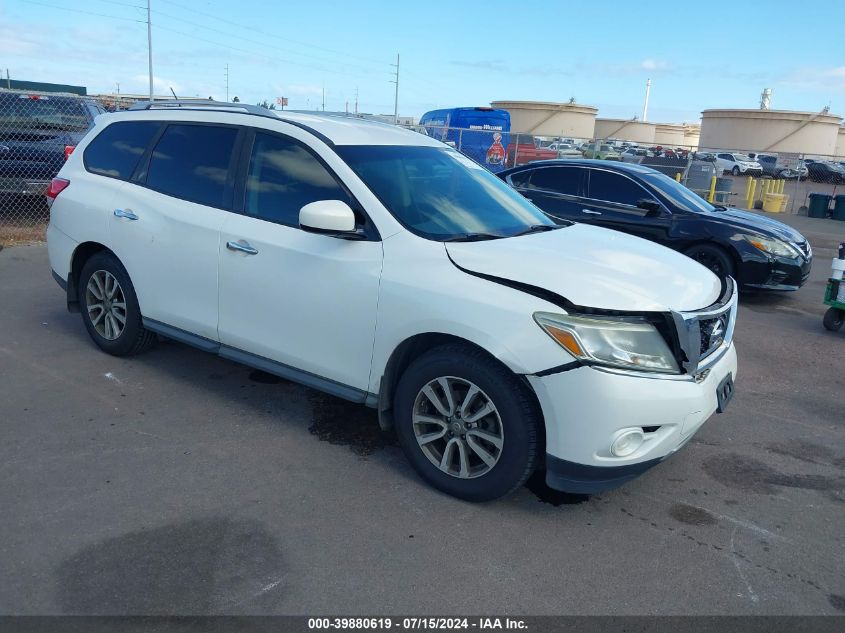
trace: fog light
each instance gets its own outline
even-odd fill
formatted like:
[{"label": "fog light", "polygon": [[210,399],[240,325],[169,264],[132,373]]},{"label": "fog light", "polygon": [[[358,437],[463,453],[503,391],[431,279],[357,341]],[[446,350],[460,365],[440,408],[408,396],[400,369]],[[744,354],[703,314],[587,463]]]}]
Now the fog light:
[{"label": "fog light", "polygon": [[611,452],[614,456],[621,457],[629,456],[638,450],[643,443],[645,438],[642,429],[631,429],[620,434],[613,442],[611,446]]}]

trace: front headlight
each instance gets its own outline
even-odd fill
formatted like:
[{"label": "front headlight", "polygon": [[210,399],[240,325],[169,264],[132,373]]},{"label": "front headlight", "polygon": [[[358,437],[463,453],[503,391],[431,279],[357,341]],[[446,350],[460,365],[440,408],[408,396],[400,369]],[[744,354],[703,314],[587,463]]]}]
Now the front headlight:
[{"label": "front headlight", "polygon": [[641,318],[614,318],[575,316],[543,312],[536,312],[534,316],[535,321],[560,345],[577,358],[594,362],[598,364],[650,372],[679,373],[678,365],[667,343],[652,324]]},{"label": "front headlight", "polygon": [[755,236],[746,236],[745,238],[752,246],[765,253],[781,257],[792,258],[800,257],[801,253],[797,248],[788,243],[779,240]]}]

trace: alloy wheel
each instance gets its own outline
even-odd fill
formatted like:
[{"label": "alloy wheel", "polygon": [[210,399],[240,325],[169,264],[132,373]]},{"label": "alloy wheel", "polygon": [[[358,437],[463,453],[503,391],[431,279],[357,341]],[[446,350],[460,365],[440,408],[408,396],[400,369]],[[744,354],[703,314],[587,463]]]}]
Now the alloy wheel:
[{"label": "alloy wheel", "polygon": [[471,381],[453,376],[442,376],[432,380],[419,390],[414,402],[412,416],[414,435],[420,448],[432,464],[445,473],[456,478],[469,479],[485,475],[497,464],[502,453],[504,438],[502,422],[496,406],[487,394]]},{"label": "alloy wheel", "polygon": [[85,298],[88,317],[98,334],[107,340],[115,340],[121,336],[126,324],[126,301],[122,288],[113,274],[104,270],[98,270],[91,275],[86,287]]}]

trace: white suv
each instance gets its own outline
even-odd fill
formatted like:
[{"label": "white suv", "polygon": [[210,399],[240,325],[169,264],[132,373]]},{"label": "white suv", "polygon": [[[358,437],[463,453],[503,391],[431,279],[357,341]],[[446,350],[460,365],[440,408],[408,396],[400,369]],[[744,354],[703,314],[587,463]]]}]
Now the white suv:
[{"label": "white suv", "polygon": [[734,152],[720,152],[715,154],[715,164],[718,174],[730,173],[735,176],[744,175],[753,175],[760,176],[764,173],[761,164],[747,155],[742,153]]},{"label": "white suv", "polygon": [[80,311],[89,335],[103,351],[120,356],[142,352],[161,335],[377,409],[382,426],[395,429],[408,459],[423,478],[442,491],[469,500],[490,500],[516,489],[536,468],[545,468],[549,486],[578,494],[600,491],[629,480],[678,450],[732,395],[737,359],[732,341],[737,291],[693,260],[645,240],[582,224],[557,225],[494,175],[441,142],[397,127],[349,118],[276,112],[239,104],[182,102],[178,107],[157,105],[100,117],[50,186],[49,260],[71,310]]}]

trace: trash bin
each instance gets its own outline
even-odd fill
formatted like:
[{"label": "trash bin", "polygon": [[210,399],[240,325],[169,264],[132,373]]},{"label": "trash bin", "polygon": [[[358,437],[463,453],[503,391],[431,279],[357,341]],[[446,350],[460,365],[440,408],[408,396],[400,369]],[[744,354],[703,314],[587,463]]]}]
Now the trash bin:
[{"label": "trash bin", "polygon": [[840,194],[834,197],[834,201],[835,201],[832,215],[833,219],[838,220],[845,221],[845,195]]},{"label": "trash bin", "polygon": [[827,217],[828,208],[832,199],[831,195],[813,192],[808,195],[810,202],[808,212],[808,217],[819,218],[823,218]]},{"label": "trash bin", "polygon": [[718,204],[727,204],[730,200],[733,183],[733,178],[722,177],[724,178],[717,178],[714,193],[714,202]]},{"label": "trash bin", "polygon": [[768,212],[779,213],[783,211],[785,206],[784,196],[783,194],[767,193],[763,195],[763,210]]}]

